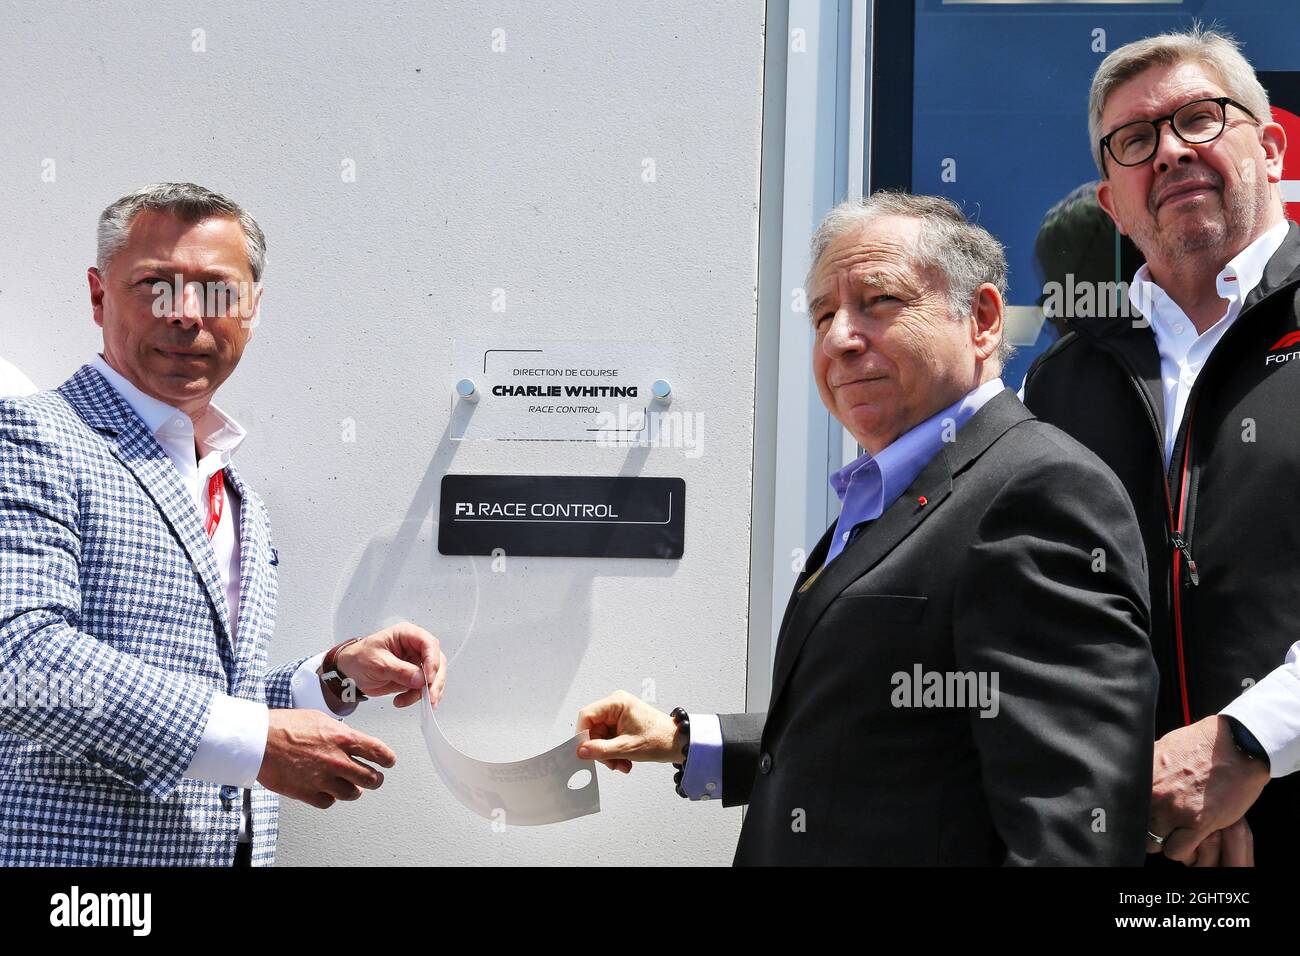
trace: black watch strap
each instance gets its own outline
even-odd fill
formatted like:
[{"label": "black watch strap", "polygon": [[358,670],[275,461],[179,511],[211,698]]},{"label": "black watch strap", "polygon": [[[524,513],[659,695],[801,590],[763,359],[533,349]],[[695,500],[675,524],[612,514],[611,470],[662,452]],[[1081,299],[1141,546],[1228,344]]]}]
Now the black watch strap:
[{"label": "black watch strap", "polygon": [[689,751],[690,739],[690,722],[689,715],[682,707],[675,707],[670,713],[678,729],[686,735],[686,742],[683,747],[684,762],[672,764],[676,770],[674,777],[674,783],[677,794],[683,798],[690,798],[682,786],[685,762]]}]

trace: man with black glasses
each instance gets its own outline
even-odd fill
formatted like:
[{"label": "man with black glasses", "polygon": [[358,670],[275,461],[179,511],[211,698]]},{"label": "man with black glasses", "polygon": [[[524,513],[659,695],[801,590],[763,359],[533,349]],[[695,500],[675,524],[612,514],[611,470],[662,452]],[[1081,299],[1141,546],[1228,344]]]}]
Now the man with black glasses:
[{"label": "man with black glasses", "polygon": [[1154,651],[1161,676],[1148,851],[1193,865],[1281,863],[1300,846],[1295,814],[1300,808],[1300,644],[1300,509],[1293,500],[1300,463],[1300,231],[1285,219],[1280,184],[1286,133],[1272,119],[1266,92],[1230,37],[1198,28],[1127,44],[1105,58],[1093,80],[1089,108],[1090,136],[1099,170],[1098,201],[1146,258],[1127,292],[1137,315],[1069,320],[1071,331],[1035,362],[1026,379],[1025,402],[1036,415],[1070,432],[1112,466],[1131,497],[1141,523],[1150,572]]}]

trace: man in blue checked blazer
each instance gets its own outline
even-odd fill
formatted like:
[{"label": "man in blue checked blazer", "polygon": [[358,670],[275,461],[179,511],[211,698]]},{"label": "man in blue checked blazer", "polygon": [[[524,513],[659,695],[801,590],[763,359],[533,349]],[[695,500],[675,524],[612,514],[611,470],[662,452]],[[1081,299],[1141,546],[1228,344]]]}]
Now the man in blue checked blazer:
[{"label": "man in blue checked blazer", "polygon": [[244,430],[211,402],[214,393],[236,367],[254,327],[266,252],[264,236],[253,218],[227,198],[192,184],[158,184],[131,193],[109,206],[99,220],[97,264],[88,273],[93,317],[103,331],[104,351],[56,390],[0,401],[0,865],[269,865],[274,861],[279,793],[323,808],[378,787],[395,758],[388,746],[338,721],[369,696],[395,694],[398,707],[419,701],[426,679],[436,702],[445,682],[445,659],[434,636],[406,623],[268,670],[268,646],[276,617],[276,555],[265,505],[231,463]]}]

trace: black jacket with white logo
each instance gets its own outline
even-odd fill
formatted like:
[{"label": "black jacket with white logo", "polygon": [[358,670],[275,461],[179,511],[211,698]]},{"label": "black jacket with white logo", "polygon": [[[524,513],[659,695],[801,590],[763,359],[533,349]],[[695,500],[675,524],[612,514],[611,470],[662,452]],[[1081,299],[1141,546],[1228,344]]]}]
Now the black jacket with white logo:
[{"label": "black jacket with white logo", "polygon": [[[1300,231],[1294,222],[1239,314],[1206,361],[1189,396],[1167,473],[1164,467],[1164,397],[1159,356],[1153,332],[1140,317],[1072,318],[1070,331],[1034,362],[1026,378],[1025,404],[1040,418],[1061,428],[1086,445],[1114,470],[1131,497],[1142,530],[1150,573],[1154,651],[1161,676],[1157,734],[1213,714],[1281,663],[1300,630],[1300,333]],[[1297,773],[1285,787],[1274,781],[1261,800],[1261,823],[1270,803],[1277,803],[1279,825],[1285,812],[1292,846],[1300,842],[1300,777]],[[1252,813],[1258,851],[1266,849]]]}]

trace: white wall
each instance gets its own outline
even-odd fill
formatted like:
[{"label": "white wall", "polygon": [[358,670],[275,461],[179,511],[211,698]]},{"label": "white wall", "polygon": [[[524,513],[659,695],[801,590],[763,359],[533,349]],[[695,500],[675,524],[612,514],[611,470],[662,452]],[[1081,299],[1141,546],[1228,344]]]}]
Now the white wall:
[{"label": "white wall", "polygon": [[[0,351],[44,387],[59,383],[97,349],[83,272],[93,259],[95,216],[112,199],[148,181],[192,180],[229,194],[257,216],[269,239],[264,318],[240,368],[217,400],[251,431],[236,461],[269,502],[280,556],[280,613],[272,661],[307,654],[402,615],[440,632],[456,656],[444,706],[445,727],[458,746],[488,760],[529,756],[569,736],[577,708],[619,686],[638,693],[651,680],[662,708],[744,710],[763,29],[760,0],[702,5],[682,0],[618,3],[546,2],[0,4],[0,229]],[[389,742],[400,758],[381,791],[324,812],[286,801],[281,821],[280,864],[728,863],[740,812],[678,799],[667,767],[639,767],[629,778],[601,771],[602,813],[563,825],[499,832],[458,806],[434,776],[413,714],[373,701],[351,722]],[[505,334],[641,342],[673,351],[674,410],[704,412],[704,454],[691,460],[681,451],[447,441],[450,342]],[[515,558],[496,576],[482,559],[441,558],[435,551],[439,478],[446,472],[678,475],[687,481],[686,548],[682,561]],[[490,311],[494,287],[507,290],[507,313]],[[655,160],[656,182],[642,182],[643,159]],[[341,181],[343,160],[355,160],[356,182]],[[355,420],[356,442],[341,441],[345,419]],[[504,30],[506,51],[492,52],[493,30]],[[206,53],[191,50],[197,29],[205,31]],[[54,160],[55,182],[42,181],[44,160]]]}]

